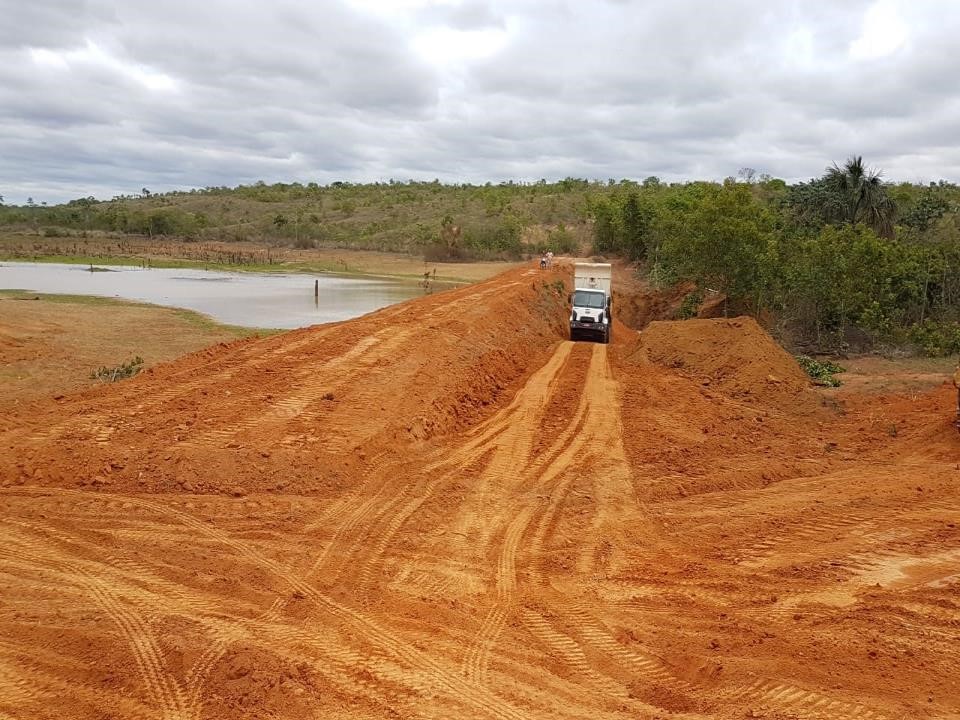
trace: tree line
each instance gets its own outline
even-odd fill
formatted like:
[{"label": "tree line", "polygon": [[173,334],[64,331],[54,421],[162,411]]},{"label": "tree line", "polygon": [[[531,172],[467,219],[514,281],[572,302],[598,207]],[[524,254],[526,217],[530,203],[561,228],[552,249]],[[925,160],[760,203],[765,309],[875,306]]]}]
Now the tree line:
[{"label": "tree line", "polygon": [[960,187],[944,182],[929,185],[887,184],[857,156],[840,165],[831,165],[821,177],[793,185],[766,176],[757,180],[748,172],[720,183],[698,182],[666,186],[654,178],[591,200],[595,248],[599,253],[621,253],[633,259],[655,284],[689,283],[694,306],[710,291],[723,295],[729,312],[752,314],[794,344],[833,350],[879,343],[913,343],[929,354],[960,353]]},{"label": "tree line", "polygon": [[0,230],[58,237],[101,233],[191,240],[250,241],[306,248],[317,246],[362,248],[423,254],[434,260],[516,258],[550,249],[558,253],[590,252],[626,256],[656,285],[687,283],[692,288],[682,311],[691,315],[711,290],[726,297],[727,311],[753,314],[783,338],[801,344],[835,349],[863,342],[912,342],[931,353],[960,352],[960,188],[952,183],[889,183],[856,156],[805,182],[793,184],[746,169],[723,182],[665,183],[653,175],[642,181],[566,179],[556,182],[461,184],[415,181],[252,184],[161,193],[143,191],[105,201],[87,197],[60,204],[0,205]]}]

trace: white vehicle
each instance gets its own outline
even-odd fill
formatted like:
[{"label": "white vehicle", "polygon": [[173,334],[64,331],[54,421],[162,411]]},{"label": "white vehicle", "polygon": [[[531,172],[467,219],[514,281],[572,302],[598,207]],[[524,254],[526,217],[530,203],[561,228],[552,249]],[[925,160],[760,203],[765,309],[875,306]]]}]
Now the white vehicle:
[{"label": "white vehicle", "polygon": [[576,263],[574,267],[574,290],[570,297],[572,307],[570,319],[570,339],[593,338],[605,343],[609,343],[612,328],[611,305],[612,281],[612,266],[607,263]]}]

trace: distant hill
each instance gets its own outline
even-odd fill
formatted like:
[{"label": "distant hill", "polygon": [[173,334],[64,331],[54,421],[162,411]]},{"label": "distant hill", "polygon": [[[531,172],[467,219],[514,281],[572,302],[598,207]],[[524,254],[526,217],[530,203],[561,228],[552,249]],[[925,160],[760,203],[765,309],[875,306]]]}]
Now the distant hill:
[{"label": "distant hill", "polygon": [[228,242],[239,241],[285,245],[301,248],[326,246],[454,256],[449,259],[508,257],[549,249],[565,253],[590,243],[591,199],[608,194],[618,185],[570,178],[556,183],[463,185],[445,185],[438,182],[336,183],[326,186],[299,183],[257,184],[233,188],[217,187],[160,194],[144,193],[102,201],[87,197],[56,206],[34,205],[0,207],[0,232],[37,234],[50,237],[90,234],[131,235]]}]

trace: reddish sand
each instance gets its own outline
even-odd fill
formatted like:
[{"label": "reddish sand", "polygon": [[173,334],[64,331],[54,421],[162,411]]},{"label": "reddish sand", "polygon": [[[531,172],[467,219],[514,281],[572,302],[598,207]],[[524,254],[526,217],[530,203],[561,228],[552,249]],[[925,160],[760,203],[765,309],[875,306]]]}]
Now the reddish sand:
[{"label": "reddish sand", "polygon": [[564,340],[564,273],[521,269],[473,286],[413,301],[357,320],[209,348],[125,382],[35,404],[0,419],[0,480],[4,486],[0,576],[0,717],[33,718],[757,718],[960,718],[960,439],[952,426],[951,388],[903,397],[849,394],[844,400],[810,387],[791,359],[747,319],[655,323],[641,336],[619,324],[611,346]]}]

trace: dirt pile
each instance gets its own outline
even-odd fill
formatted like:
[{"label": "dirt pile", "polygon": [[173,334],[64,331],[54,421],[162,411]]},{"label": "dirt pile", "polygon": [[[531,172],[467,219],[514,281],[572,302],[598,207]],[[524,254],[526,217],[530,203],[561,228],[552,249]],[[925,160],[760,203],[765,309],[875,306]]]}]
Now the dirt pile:
[{"label": "dirt pile", "polygon": [[802,401],[805,406],[812,400],[816,402],[809,380],[793,358],[776,343],[751,317],[739,317],[731,319],[700,319],[651,323],[642,334],[642,352],[649,361],[674,370],[678,373],[731,397],[743,400],[777,404],[790,401]]},{"label": "dirt pile", "polygon": [[395,306],[346,323],[308,328],[274,336],[219,345],[149,371],[130,381],[41,404],[6,420],[8,461],[0,464],[0,481],[10,484],[33,482],[60,486],[145,492],[205,492],[237,495],[268,490],[307,493],[335,490],[407,445],[461,428],[489,414],[546,355],[564,333],[565,272],[518,269],[487,282]]},{"label": "dirt pile", "polygon": [[566,342],[563,272],[516,271],[477,286],[404,304],[358,320],[211,348],[129,382],[34,407],[34,414],[0,415],[0,471],[14,486],[0,489],[0,634],[0,717],[61,718],[343,718],[604,718],[933,720],[956,717],[960,604],[960,488],[949,389],[898,400],[848,398],[844,415],[807,414],[795,399],[816,394],[756,325],[744,320],[655,324],[642,343],[618,325],[613,345]]}]

